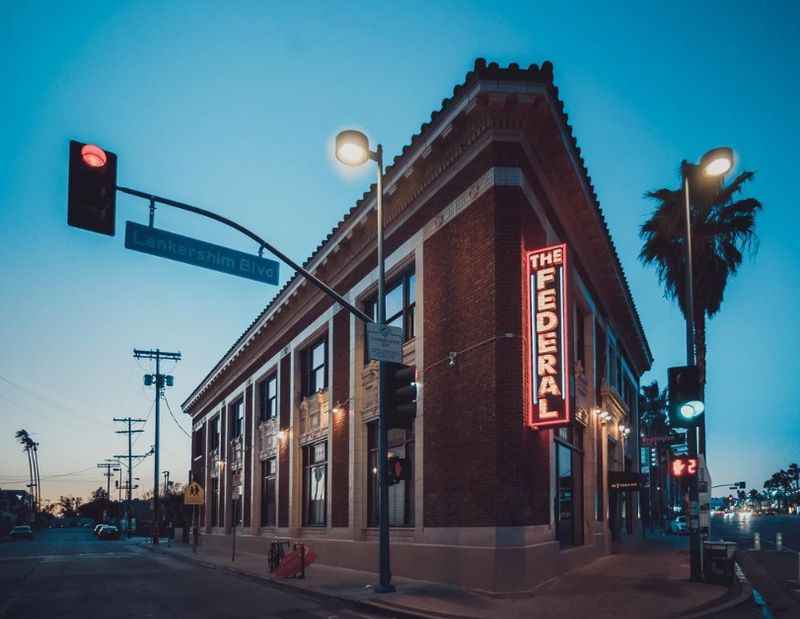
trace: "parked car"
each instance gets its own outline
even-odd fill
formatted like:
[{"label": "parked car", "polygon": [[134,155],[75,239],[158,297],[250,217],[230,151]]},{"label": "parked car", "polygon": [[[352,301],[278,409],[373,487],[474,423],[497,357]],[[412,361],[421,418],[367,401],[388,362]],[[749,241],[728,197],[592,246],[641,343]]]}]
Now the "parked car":
[{"label": "parked car", "polygon": [[670,530],[672,533],[679,534],[688,533],[688,525],[686,516],[679,516],[671,521],[670,526]]},{"label": "parked car", "polygon": [[100,523],[94,526],[93,532],[96,536],[99,535],[99,532],[102,527],[105,526],[107,526],[102,523]]},{"label": "parked car", "polygon": [[103,525],[99,530],[97,535],[99,539],[120,539],[120,533],[119,529],[115,526],[111,525]]},{"label": "parked car", "polygon": [[16,540],[21,539],[26,539],[33,540],[33,533],[32,528],[28,525],[17,525],[10,531],[9,535],[12,539]]}]

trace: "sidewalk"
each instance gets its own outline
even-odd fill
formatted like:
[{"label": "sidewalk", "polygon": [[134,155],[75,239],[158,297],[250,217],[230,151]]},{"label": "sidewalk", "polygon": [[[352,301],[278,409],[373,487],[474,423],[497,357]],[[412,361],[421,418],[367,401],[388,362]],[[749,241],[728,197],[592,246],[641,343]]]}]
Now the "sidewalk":
[{"label": "sidewalk", "polygon": [[693,616],[719,609],[721,603],[735,598],[734,592],[721,586],[688,582],[688,553],[685,539],[664,536],[647,542],[639,551],[604,557],[584,567],[547,582],[531,593],[513,597],[488,595],[441,584],[398,577],[392,580],[398,591],[390,594],[375,594],[372,589],[376,574],[314,564],[307,569],[305,579],[272,579],[267,573],[265,556],[239,552],[234,563],[229,552],[210,551],[200,546],[196,555],[188,544],[149,546],[152,550],[250,577],[255,577],[314,595],[340,599],[407,616],[484,619],[525,617],[529,619],[589,617],[601,619],[647,618]]}]

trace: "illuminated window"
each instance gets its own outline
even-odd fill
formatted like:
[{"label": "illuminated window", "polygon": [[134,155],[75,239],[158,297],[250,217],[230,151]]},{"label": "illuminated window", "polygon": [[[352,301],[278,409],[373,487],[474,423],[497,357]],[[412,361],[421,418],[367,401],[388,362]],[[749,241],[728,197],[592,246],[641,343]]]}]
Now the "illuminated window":
[{"label": "illuminated window", "polygon": [[[414,437],[413,430],[391,429],[388,433],[388,440],[389,462],[394,458],[402,458],[404,463],[405,479],[389,486],[389,526],[414,526]],[[376,421],[368,424],[368,456],[367,460],[368,526],[373,527],[378,527],[378,425]]]},{"label": "illuminated window", "polygon": [[326,525],[327,505],[327,445],[325,441],[303,448],[304,476],[303,484],[304,490],[303,515],[303,523],[307,526],[322,526]]}]

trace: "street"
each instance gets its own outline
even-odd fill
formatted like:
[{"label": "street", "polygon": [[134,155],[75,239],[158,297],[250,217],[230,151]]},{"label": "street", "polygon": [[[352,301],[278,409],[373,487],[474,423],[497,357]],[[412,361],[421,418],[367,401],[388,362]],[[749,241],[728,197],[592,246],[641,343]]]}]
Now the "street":
[{"label": "street", "polygon": [[715,515],[711,521],[711,539],[723,539],[729,541],[736,541],[739,549],[751,549],[753,545],[754,533],[759,532],[761,539],[762,549],[774,549],[775,545],[776,533],[782,533],[784,547],[800,552],[800,516],[779,514],[771,516],[761,515],[747,515],[736,513],[731,516]]},{"label": "street", "polygon": [[143,547],[141,540],[104,541],[95,539],[90,528],[48,529],[38,532],[34,541],[20,541],[0,544],[0,619],[77,618],[95,617],[112,618],[171,618],[182,617],[211,618],[348,619],[370,615],[344,608],[334,602],[323,602],[300,594],[284,592],[270,586],[216,570],[197,566],[157,554]]}]

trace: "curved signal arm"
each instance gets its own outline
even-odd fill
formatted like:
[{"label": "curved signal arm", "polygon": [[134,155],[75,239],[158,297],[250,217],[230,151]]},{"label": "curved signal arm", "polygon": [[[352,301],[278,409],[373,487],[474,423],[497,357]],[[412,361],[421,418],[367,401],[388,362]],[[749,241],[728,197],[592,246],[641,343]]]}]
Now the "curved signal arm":
[{"label": "curved signal arm", "polygon": [[155,202],[187,211],[206,217],[226,225],[240,232],[254,241],[281,260],[358,318],[366,323],[374,322],[372,318],[351,304],[333,289],[255,233],[241,225],[225,217],[210,211],[184,203],[122,186],[115,186],[118,191],[137,197],[149,200],[151,204]]}]

